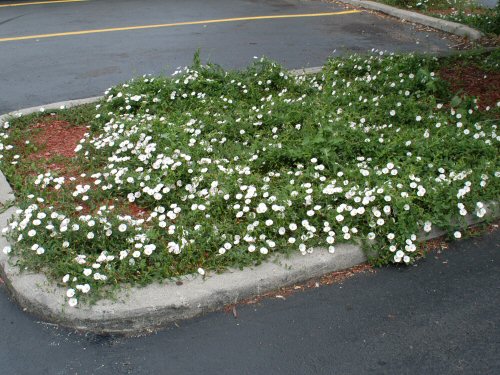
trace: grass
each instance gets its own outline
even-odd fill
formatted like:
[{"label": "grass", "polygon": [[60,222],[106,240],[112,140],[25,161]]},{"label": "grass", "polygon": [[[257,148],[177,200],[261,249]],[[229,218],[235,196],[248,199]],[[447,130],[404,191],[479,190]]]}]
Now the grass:
[{"label": "grass", "polygon": [[[324,251],[335,252],[336,243],[362,242],[373,264],[412,263],[419,255],[417,233],[437,225],[460,237],[465,213],[484,217],[484,202],[498,198],[500,190],[497,124],[499,105],[487,111],[480,110],[473,98],[455,95],[435,73],[455,57],[437,58],[411,55],[391,55],[375,52],[369,56],[331,57],[321,74],[293,77],[272,61],[260,58],[243,71],[226,71],[215,65],[202,65],[197,57],[192,66],[177,72],[171,77],[144,76],[109,89],[98,105],[11,120],[0,134],[0,166],[15,189],[20,210],[7,229],[13,246],[4,250],[20,256],[20,266],[43,271],[66,286],[69,305],[101,296],[107,288],[127,283],[142,285],[191,273],[219,272],[229,267],[247,267],[264,261],[273,253]],[[33,128],[32,123],[51,123],[54,119],[70,121],[80,132],[82,123],[88,127],[82,141],[76,144],[76,156],[49,155],[49,159],[32,157],[46,151],[42,142],[33,142],[42,127]],[[481,61],[485,69],[498,70],[495,54],[466,56],[473,61]]]}]

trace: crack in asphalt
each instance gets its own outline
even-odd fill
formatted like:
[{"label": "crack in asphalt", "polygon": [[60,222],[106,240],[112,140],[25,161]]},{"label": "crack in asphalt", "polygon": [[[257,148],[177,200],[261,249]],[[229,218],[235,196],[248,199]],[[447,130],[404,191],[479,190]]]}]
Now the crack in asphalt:
[{"label": "crack in asphalt", "polygon": [[22,14],[5,20],[4,21],[0,21],[0,26],[5,24],[9,22],[20,18],[28,14]]}]

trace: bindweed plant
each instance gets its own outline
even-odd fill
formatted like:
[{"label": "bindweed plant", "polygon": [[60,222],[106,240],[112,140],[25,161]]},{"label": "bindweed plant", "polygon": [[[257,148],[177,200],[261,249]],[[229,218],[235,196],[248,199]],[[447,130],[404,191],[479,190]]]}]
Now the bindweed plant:
[{"label": "bindweed plant", "polygon": [[[13,245],[3,250],[17,255],[21,266],[44,271],[67,286],[68,303],[73,306],[90,293],[99,297],[106,287],[128,283],[142,284],[188,274],[255,265],[277,252],[283,253],[323,251],[334,253],[338,243],[353,242],[362,243],[374,264],[413,263],[418,253],[418,233],[439,226],[460,237],[465,215],[485,216],[485,202],[497,199],[500,191],[499,139],[494,113],[499,107],[480,112],[473,98],[452,96],[446,84],[434,74],[440,63],[436,58],[375,52],[369,56],[331,57],[320,74],[293,76],[274,62],[261,58],[242,71],[226,71],[215,65],[202,65],[197,58],[192,66],[177,70],[172,77],[143,76],[107,90],[92,114],[89,129],[76,148],[77,156],[67,161],[76,168],[60,172],[42,170],[26,175],[17,192],[19,211],[5,230]],[[29,155],[18,150],[20,136],[14,123],[6,123],[0,135],[1,167],[11,182],[16,179],[23,165],[30,162]]]},{"label": "bindweed plant", "polygon": [[500,35],[500,3],[499,3],[493,8],[485,8],[475,7],[464,9],[455,9],[451,12],[447,14],[430,14],[436,16],[437,16],[443,19],[468,25],[481,31],[487,34]]},{"label": "bindweed plant", "polygon": [[487,34],[496,35],[500,35],[500,2],[494,7],[490,8],[482,6],[480,2],[473,0],[378,0],[379,2],[405,9],[414,10],[421,12],[425,14],[446,20],[464,24],[477,29]]}]

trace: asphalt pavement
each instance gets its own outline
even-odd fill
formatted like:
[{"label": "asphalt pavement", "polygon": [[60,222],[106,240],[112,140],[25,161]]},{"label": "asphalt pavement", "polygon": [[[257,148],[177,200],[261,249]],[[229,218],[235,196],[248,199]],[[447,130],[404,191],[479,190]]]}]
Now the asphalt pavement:
[{"label": "asphalt pavement", "polygon": [[107,29],[233,18],[310,14],[345,11],[343,6],[327,2],[310,0],[192,0],[175,1],[155,0],[98,0],[17,6],[6,6],[18,0],[0,1],[0,113],[51,102],[101,95],[106,88],[137,75],[147,74],[171,73],[179,66],[184,66],[190,63],[196,50],[200,49],[202,58],[220,64],[229,69],[246,67],[255,56],[266,56],[276,60],[288,68],[298,68],[322,65],[331,53],[367,52],[373,48],[390,51],[447,51],[449,43],[440,33],[418,31],[414,26],[391,19],[379,17],[368,12],[315,17],[260,19],[105,32],[80,35],[65,35],[47,38],[18,39],[6,41],[2,39]]},{"label": "asphalt pavement", "polygon": [[423,374],[427,375],[466,374],[500,374],[500,282],[500,230],[482,237],[458,241],[441,253],[433,253],[413,266],[377,269],[375,273],[361,273],[341,283],[312,289],[279,299],[267,299],[256,305],[238,305],[236,320],[232,313],[217,312],[171,326],[155,334],[136,338],[125,338],[81,334],[41,322],[23,313],[6,297],[4,288],[0,288],[0,367],[2,373],[11,375],[74,374],[206,374],[210,375],[239,374],[354,374]]}]

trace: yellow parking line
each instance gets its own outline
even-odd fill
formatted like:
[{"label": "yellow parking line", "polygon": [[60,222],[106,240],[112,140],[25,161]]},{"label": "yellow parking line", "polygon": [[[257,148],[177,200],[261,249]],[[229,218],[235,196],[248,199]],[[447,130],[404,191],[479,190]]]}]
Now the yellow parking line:
[{"label": "yellow parking line", "polygon": [[28,2],[16,3],[4,4],[0,4],[0,7],[13,7],[20,6],[35,5],[48,4],[61,3],[80,2],[84,2],[89,0],[54,0],[52,1],[48,1]]},{"label": "yellow parking line", "polygon": [[231,18],[195,21],[179,22],[175,23],[159,24],[136,26],[123,27],[74,31],[57,33],[33,35],[21,36],[4,38],[0,38],[0,42],[14,41],[36,39],[80,35],[123,31],[149,29],[182,26],[218,23],[242,21],[262,20],[271,19],[299,18],[310,17],[333,16],[358,13],[362,11],[356,10],[349,10],[345,11],[320,13],[302,14],[274,15]]}]

